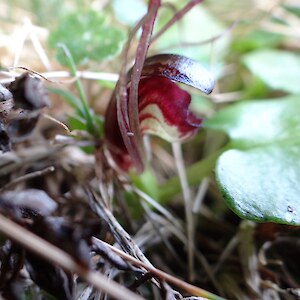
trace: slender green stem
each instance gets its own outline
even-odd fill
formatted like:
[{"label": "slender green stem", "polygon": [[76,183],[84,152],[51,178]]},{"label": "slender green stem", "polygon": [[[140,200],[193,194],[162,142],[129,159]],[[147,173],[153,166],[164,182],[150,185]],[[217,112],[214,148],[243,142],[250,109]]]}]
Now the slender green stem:
[{"label": "slender green stem", "polygon": [[[196,163],[189,167],[186,171],[187,175],[187,179],[190,186],[193,186],[198,184],[206,177],[210,175],[217,159],[224,151],[229,148],[226,146],[217,150],[202,160]],[[179,193],[181,190],[180,180],[177,175],[169,180],[160,187],[160,191],[159,198],[162,202],[166,201],[173,196]]]},{"label": "slender green stem", "polygon": [[71,75],[75,77],[76,78],[75,83],[76,88],[79,94],[79,99],[81,100],[82,110],[83,110],[85,119],[86,119],[88,131],[93,134],[96,132],[93,120],[85,93],[82,85],[80,80],[77,76],[77,71],[75,63],[71,54],[68,48],[63,44],[59,44],[59,47],[61,47],[67,59],[67,62],[69,66]]}]

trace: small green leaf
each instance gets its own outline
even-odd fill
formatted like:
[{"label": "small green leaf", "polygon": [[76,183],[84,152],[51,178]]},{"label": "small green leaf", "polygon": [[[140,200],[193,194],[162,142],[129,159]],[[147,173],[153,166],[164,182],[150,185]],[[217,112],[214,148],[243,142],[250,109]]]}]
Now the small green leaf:
[{"label": "small green leaf", "polygon": [[[50,34],[48,42],[51,48],[56,48],[58,44],[65,44],[72,54],[74,61],[76,65],[90,61],[95,61],[100,62],[111,58],[120,52],[122,44],[125,40],[126,35],[119,29],[110,25],[106,17],[102,13],[91,10],[83,12],[76,12],[68,15],[61,19],[56,29]],[[62,51],[58,51],[57,56],[60,63],[64,65],[67,65],[66,59]]]},{"label": "small green leaf", "polygon": [[295,95],[275,100],[248,101],[234,105],[219,112],[204,124],[208,128],[226,132],[231,139],[230,144],[233,149],[224,152],[219,158],[216,165],[216,177],[220,188],[229,207],[243,218],[261,222],[269,221],[286,224],[300,225],[300,163],[299,159],[300,149],[300,96]]},{"label": "small green leaf", "polygon": [[158,199],[158,185],[156,177],[152,170],[148,168],[144,170],[144,172],[138,175],[135,173],[131,173],[131,178],[135,186],[147,194],[154,199]]},{"label": "small green leaf", "polygon": [[274,50],[258,50],[248,54],[244,56],[244,61],[245,65],[249,68],[251,72],[257,76],[262,80],[270,87],[274,89],[282,90],[291,93],[300,93],[299,77],[300,79],[300,56],[294,54],[286,51]]},{"label": "small green leaf", "polygon": [[87,131],[87,127],[86,120],[83,118],[77,115],[70,115],[68,119],[68,124],[71,130],[71,131],[76,130],[78,130]]}]

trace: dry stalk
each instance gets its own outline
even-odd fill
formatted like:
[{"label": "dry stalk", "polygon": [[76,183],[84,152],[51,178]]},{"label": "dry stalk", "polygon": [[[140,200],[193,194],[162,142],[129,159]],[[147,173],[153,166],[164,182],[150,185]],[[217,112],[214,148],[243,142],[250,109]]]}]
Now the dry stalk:
[{"label": "dry stalk", "polygon": [[12,180],[8,183],[2,187],[0,189],[0,193],[4,191],[5,190],[9,189],[14,186],[22,182],[38,177],[43,176],[47,174],[51,173],[55,171],[55,167],[54,166],[50,166],[46,168],[41,170],[29,173]]},{"label": "dry stalk", "polygon": [[120,250],[115,247],[108,244],[96,238],[93,238],[93,242],[96,244],[99,243],[103,243],[122,258],[135,265],[141,267],[145,269],[153,275],[161,280],[168,282],[174,285],[188,293],[208,299],[217,300],[225,300],[225,299],[209,292],[200,288],[183,281],[182,280],[160,270],[152,266],[150,266],[142,262]]},{"label": "dry stalk", "polygon": [[188,263],[189,279],[192,281],[194,274],[194,225],[192,209],[193,204],[192,203],[192,199],[188,182],[186,174],[182,152],[181,145],[178,143],[173,143],[172,146],[173,152],[178,173],[183,194],[184,201],[185,207],[186,229],[187,233],[187,243]]}]

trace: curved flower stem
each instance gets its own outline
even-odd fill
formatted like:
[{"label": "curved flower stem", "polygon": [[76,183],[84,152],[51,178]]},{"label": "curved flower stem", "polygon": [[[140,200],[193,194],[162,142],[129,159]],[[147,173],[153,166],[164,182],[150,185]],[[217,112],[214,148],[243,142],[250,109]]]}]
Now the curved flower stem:
[{"label": "curved flower stem", "polygon": [[160,6],[160,0],[150,0],[148,11],[149,19],[144,23],[141,37],[139,41],[137,49],[136,54],[135,62],[132,69],[131,77],[131,81],[129,101],[128,105],[130,126],[135,135],[137,133],[137,138],[140,142],[139,124],[138,97],[138,89],[139,81],[141,76],[142,70],[150,44],[152,34],[157,12]]},{"label": "curved flower stem", "polygon": [[178,173],[179,178],[184,200],[185,206],[186,229],[187,235],[187,242],[188,264],[188,273],[189,281],[193,281],[194,271],[194,226],[192,208],[192,199],[189,185],[183,159],[181,144],[179,143],[172,143],[172,148]]},{"label": "curved flower stem", "polygon": [[[146,57],[149,46],[157,11],[160,5],[160,0],[152,0],[149,4],[148,12],[147,13],[134,28],[129,35],[128,39],[123,52],[123,65],[120,74],[120,78],[118,83],[116,96],[117,100],[117,112],[118,122],[123,140],[128,152],[129,153],[138,172],[142,172],[144,167],[143,161],[142,144],[141,136],[139,130],[138,103],[138,96],[137,96],[139,80],[141,75],[142,68]],[[128,79],[126,75],[126,70],[128,58],[128,54],[131,41],[138,30],[143,25],[143,31],[138,45],[135,63],[132,70],[131,78],[130,97],[127,103],[127,89]]]},{"label": "curved flower stem", "polygon": [[196,5],[204,1],[205,0],[192,0],[185,6],[175,14],[173,18],[158,32],[154,35],[151,41],[152,42],[154,42],[156,40],[166,31],[175,23],[179,20],[189,11]]}]

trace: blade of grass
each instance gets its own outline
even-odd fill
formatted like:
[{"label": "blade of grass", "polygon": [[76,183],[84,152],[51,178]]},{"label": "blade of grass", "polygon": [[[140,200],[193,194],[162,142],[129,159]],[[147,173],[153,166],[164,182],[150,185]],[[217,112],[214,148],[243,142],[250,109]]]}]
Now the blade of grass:
[{"label": "blade of grass", "polygon": [[82,85],[80,79],[76,77],[77,73],[77,71],[75,63],[73,58],[68,48],[63,44],[59,44],[58,47],[62,48],[62,52],[63,51],[70,69],[70,74],[76,78],[75,83],[75,85],[79,94],[79,98],[81,102],[82,107],[82,111],[84,114],[84,118],[86,119],[88,131],[92,134],[96,134],[96,128],[93,121],[93,117],[89,107],[88,104],[86,96]]},{"label": "blade of grass", "polygon": [[125,187],[129,190],[131,190],[133,191],[144,201],[149,205],[156,209],[159,212],[174,225],[177,229],[182,230],[181,225],[179,221],[163,206],[158,202],[156,201],[147,194],[137,188],[133,186],[129,186],[131,187]]},{"label": "blade of grass", "polygon": [[79,99],[70,92],[69,91],[57,88],[50,88],[52,87],[48,88],[49,93],[57,94],[58,95],[63,97],[71,107],[75,109],[78,114],[82,117],[84,117],[84,111],[82,107],[82,105]]}]

